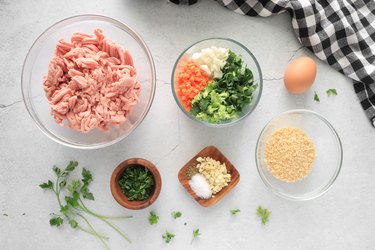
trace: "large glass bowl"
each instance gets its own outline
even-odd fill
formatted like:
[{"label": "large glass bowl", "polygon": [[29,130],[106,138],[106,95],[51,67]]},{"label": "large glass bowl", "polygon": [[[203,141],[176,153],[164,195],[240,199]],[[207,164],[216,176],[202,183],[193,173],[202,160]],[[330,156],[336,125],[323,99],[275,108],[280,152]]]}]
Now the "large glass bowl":
[{"label": "large glass bowl", "polygon": [[[262,91],[263,86],[262,75],[260,67],[258,62],[255,57],[245,46],[238,42],[234,40],[226,38],[209,38],[204,40],[199,41],[193,44],[183,51],[177,60],[174,66],[171,79],[172,92],[176,102],[181,110],[190,118],[196,121],[201,124],[211,127],[227,127],[233,125],[237,123],[246,117],[254,110],[258,103],[260,99]],[[244,62],[248,68],[252,71],[254,78],[254,83],[258,85],[256,89],[253,93],[253,100],[236,119],[219,123],[211,123],[204,121],[198,119],[186,110],[182,104],[177,94],[176,89],[176,80],[178,75],[181,71],[184,66],[189,60],[194,53],[206,48],[212,47],[213,46],[220,47],[232,50],[232,51],[241,56]]]},{"label": "large glass bowl", "polygon": [[[130,27],[120,22],[108,17],[95,15],[82,15],[68,18],[61,21],[53,25],[40,35],[34,43],[28,53],[23,66],[22,77],[22,92],[24,101],[27,109],[30,115],[40,130],[50,138],[57,142],[70,147],[87,149],[92,148],[101,148],[116,143],[130,134],[142,121],[146,115],[152,103],[155,91],[156,80],[154,63],[150,52],[142,38]],[[110,125],[108,132],[104,132],[98,129],[94,129],[87,133],[79,132],[69,128],[65,128],[56,123],[50,113],[50,108],[43,87],[43,76],[47,75],[49,62],[54,53],[55,48],[57,41],[61,38],[69,40],[74,32],[83,32],[91,34],[96,27],[102,29],[105,36],[119,44],[122,48],[128,48],[133,57],[134,62],[138,75],[138,80],[141,86],[140,96],[140,100],[126,120],[118,129]]]},{"label": "large glass bowl", "polygon": [[[309,200],[317,197],[326,192],[336,179],[341,169],[343,154],[341,142],[337,133],[330,123],[322,116],[312,111],[300,109],[296,109],[281,114],[271,120],[264,128],[260,134],[257,144],[256,151],[256,162],[259,174],[266,186],[279,196],[292,200]],[[275,178],[268,169],[265,160],[265,147],[274,132],[282,127],[296,127],[306,132],[315,144],[316,152],[316,158],[313,164],[311,172],[304,179],[291,183],[284,182]]]}]

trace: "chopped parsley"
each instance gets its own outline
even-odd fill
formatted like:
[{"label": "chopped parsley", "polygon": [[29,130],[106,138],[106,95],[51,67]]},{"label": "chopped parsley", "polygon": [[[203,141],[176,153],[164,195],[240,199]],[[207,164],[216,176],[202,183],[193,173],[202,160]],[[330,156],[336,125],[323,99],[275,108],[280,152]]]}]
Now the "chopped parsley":
[{"label": "chopped parsley", "polygon": [[148,222],[149,220],[150,225],[156,224],[158,223],[159,217],[156,215],[154,211],[151,211],[149,216],[148,218]]},{"label": "chopped parsley", "polygon": [[182,213],[179,211],[174,211],[172,212],[172,216],[175,220],[176,219],[182,216]]},{"label": "chopped parsley", "polygon": [[169,243],[172,239],[173,237],[174,239],[175,235],[167,231],[166,232],[166,233],[162,235],[162,237],[166,243]]},{"label": "chopped parsley", "polygon": [[191,245],[193,243],[194,239],[200,236],[201,234],[199,231],[199,229],[195,229],[194,231],[193,229],[193,238],[191,242]]},{"label": "chopped parsley", "polygon": [[142,166],[138,165],[134,165],[126,168],[123,172],[119,179],[118,183],[123,193],[128,199],[130,201],[138,201],[145,200],[150,197],[154,187],[155,183],[154,178],[150,170]]},{"label": "chopped parsley", "polygon": [[314,101],[319,102],[320,102],[320,100],[318,95],[314,90]]},{"label": "chopped parsley", "polygon": [[328,96],[333,95],[337,95],[337,90],[335,89],[330,89],[326,90],[326,92]]},{"label": "chopped parsley", "polygon": [[261,222],[264,226],[268,221],[269,223],[269,216],[271,213],[272,212],[267,209],[265,209],[260,206],[257,209],[257,214],[260,218],[261,216]]},{"label": "chopped parsley", "polygon": [[235,214],[239,213],[241,210],[239,209],[232,209],[234,210],[230,210],[230,213],[234,215]]}]

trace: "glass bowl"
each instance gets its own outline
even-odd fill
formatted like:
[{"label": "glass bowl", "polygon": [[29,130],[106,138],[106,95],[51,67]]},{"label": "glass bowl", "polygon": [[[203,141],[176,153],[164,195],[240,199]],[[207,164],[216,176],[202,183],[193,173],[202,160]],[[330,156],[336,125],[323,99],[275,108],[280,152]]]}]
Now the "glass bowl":
[{"label": "glass bowl", "polygon": [[[260,134],[256,148],[256,160],[257,168],[261,178],[266,186],[279,196],[292,200],[309,200],[318,197],[327,191],[335,181],[341,169],[343,154],[341,142],[337,133],[330,123],[322,116],[312,111],[300,109],[296,109],[285,112],[272,119],[264,128]],[[298,128],[306,132],[315,144],[316,152],[316,158],[313,164],[311,172],[303,179],[295,182],[289,183],[276,179],[269,170],[265,162],[265,147],[274,132],[281,128],[290,126]]]},{"label": "glass bowl", "polygon": [[[24,63],[22,73],[22,88],[23,100],[30,115],[41,131],[54,141],[70,147],[86,149],[101,148],[115,143],[121,140],[130,134],[142,121],[148,112],[152,103],[154,97],[156,81],[155,68],[151,53],[143,40],[132,28],[120,22],[108,17],[96,15],[83,15],[67,18],[53,25],[40,35],[29,50]],[[71,36],[74,32],[83,32],[91,34],[95,28],[99,28],[103,30],[104,35],[124,48],[128,48],[133,57],[134,64],[138,74],[138,80],[141,86],[140,97],[139,103],[135,106],[125,122],[121,124],[119,129],[109,125],[109,131],[105,132],[98,129],[94,129],[87,133],[83,133],[69,128],[65,128],[56,123],[50,113],[50,108],[43,87],[43,78],[47,73],[50,60],[54,53],[56,44],[60,38],[64,38],[69,41]]]},{"label": "glass bowl", "polygon": [[[254,110],[258,103],[260,99],[262,91],[263,86],[262,75],[260,67],[258,62],[255,57],[245,46],[238,42],[234,40],[226,38],[209,38],[197,42],[193,44],[183,51],[177,60],[174,66],[172,73],[171,81],[172,91],[174,98],[179,107],[188,117],[201,124],[211,127],[227,127],[233,125],[237,123],[246,117]],[[253,100],[243,111],[236,119],[223,122],[219,123],[212,123],[200,120],[186,110],[180,101],[176,91],[176,86],[175,82],[179,73],[187,62],[191,57],[193,53],[198,52],[203,49],[213,46],[220,47],[232,50],[232,51],[241,56],[244,62],[248,68],[252,71],[254,79],[254,83],[258,85],[256,89],[253,93]]]}]

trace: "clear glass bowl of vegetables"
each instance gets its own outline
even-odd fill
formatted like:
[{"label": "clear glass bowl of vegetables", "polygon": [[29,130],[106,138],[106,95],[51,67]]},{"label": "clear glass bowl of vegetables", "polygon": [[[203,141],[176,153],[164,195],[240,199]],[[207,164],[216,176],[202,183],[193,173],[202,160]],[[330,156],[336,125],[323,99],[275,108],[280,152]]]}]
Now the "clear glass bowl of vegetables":
[{"label": "clear glass bowl of vegetables", "polygon": [[260,99],[263,85],[261,69],[254,55],[242,44],[234,40],[226,38],[209,38],[195,43],[184,50],[177,60],[173,69],[171,82],[173,95],[178,105],[185,114],[192,119],[202,124],[213,127],[225,127],[235,124],[249,115],[256,107]]}]

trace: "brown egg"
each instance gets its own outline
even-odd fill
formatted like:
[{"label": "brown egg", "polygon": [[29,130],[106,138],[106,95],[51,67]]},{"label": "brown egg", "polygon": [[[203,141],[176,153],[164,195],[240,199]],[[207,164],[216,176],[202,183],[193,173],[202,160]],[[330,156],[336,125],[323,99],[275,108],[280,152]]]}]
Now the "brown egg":
[{"label": "brown egg", "polygon": [[288,66],[285,72],[284,77],[284,82],[285,86],[290,93],[296,94],[300,94],[306,92],[310,88],[314,81],[316,76],[316,64],[313,59],[304,56],[296,59],[291,62]]}]

